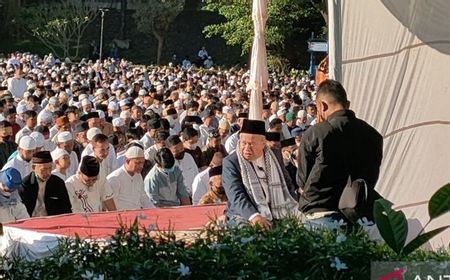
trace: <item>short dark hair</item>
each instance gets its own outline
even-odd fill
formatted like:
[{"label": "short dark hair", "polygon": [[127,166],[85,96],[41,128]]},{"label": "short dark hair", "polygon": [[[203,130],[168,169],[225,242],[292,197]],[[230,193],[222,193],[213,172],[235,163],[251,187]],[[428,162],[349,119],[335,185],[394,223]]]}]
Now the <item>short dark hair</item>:
[{"label": "short dark hair", "polygon": [[156,134],[154,139],[156,143],[158,143],[165,142],[170,135],[169,131],[163,130],[158,130]]},{"label": "short dark hair", "polygon": [[30,118],[34,118],[37,117],[37,113],[35,111],[27,110],[27,111],[23,113],[23,119],[26,120]]},{"label": "short dark hair", "polygon": [[195,136],[199,136],[199,134],[197,130],[196,130],[192,127],[189,126],[183,129],[182,136],[183,140],[189,140],[195,137]]},{"label": "short dark hair", "polygon": [[12,126],[8,121],[4,120],[2,121],[0,121],[0,128],[3,128],[12,127]]},{"label": "short dark hair", "polygon": [[155,162],[162,168],[171,168],[174,166],[175,162],[174,156],[173,155],[171,151],[167,148],[161,148],[156,154],[155,158]]},{"label": "short dark hair", "polygon": [[92,138],[92,142],[95,143],[102,143],[107,142],[109,143],[108,135],[107,137],[106,135],[101,133],[96,135]]},{"label": "short dark hair", "polygon": [[166,141],[166,146],[169,148],[174,146],[180,143],[181,143],[181,141],[179,137],[180,136],[174,135],[172,135],[168,137]]},{"label": "short dark hair", "polygon": [[347,98],[347,94],[342,84],[337,81],[333,80],[326,80],[321,83],[320,84],[317,91],[317,99],[321,96],[327,96],[332,98],[331,102],[334,102],[339,104],[345,107],[348,107],[349,103],[349,102]]}]

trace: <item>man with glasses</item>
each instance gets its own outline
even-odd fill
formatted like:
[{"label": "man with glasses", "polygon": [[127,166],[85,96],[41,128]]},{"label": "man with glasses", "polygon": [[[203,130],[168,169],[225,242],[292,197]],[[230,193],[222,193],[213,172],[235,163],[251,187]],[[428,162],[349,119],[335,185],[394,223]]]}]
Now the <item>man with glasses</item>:
[{"label": "man with glasses", "polygon": [[72,207],[72,212],[77,213],[100,212],[104,209],[108,211],[113,211],[117,209],[113,199],[113,192],[111,188],[108,184],[99,184],[98,179],[99,179],[100,165],[95,157],[89,156],[83,156],[80,167],[77,173],[66,180],[66,186]]},{"label": "man with glasses", "polygon": [[224,158],[222,179],[228,202],[226,216],[239,222],[247,221],[254,225],[260,226],[266,229],[271,229],[273,220],[289,216],[294,217],[301,217],[298,208],[298,204],[289,192],[291,181],[286,171],[283,166],[283,161],[276,153],[266,146],[265,125],[265,121],[245,119],[241,128],[236,152]]}]

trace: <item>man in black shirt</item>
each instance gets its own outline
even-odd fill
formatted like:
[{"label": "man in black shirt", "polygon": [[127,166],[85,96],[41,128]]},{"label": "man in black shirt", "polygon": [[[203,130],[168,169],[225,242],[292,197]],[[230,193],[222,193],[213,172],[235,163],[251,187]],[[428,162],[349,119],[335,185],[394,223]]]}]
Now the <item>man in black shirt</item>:
[{"label": "man in black shirt", "polygon": [[378,178],[382,156],[383,140],[381,135],[373,128],[365,122],[355,117],[355,113],[348,109],[350,103],[347,99],[347,95],[344,88],[339,82],[332,80],[327,80],[320,84],[317,92],[316,101],[318,112],[318,124],[310,127],[303,135],[299,150],[297,181],[301,194],[299,202],[300,210],[311,219],[325,218],[340,219],[338,204],[341,195],[350,175],[352,180],[361,179],[365,180],[369,188],[374,188]]}]

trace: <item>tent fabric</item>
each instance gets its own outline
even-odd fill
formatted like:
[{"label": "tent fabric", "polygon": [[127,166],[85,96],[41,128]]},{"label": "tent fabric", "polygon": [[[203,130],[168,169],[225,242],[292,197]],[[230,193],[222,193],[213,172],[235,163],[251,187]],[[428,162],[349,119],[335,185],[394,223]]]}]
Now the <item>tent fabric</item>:
[{"label": "tent fabric", "polygon": [[268,78],[267,55],[265,43],[265,37],[264,33],[268,16],[267,11],[267,0],[253,0],[252,12],[252,16],[254,27],[254,35],[251,58],[250,77],[248,85],[248,89],[252,90],[250,98],[250,104],[249,119],[262,120],[263,97],[261,92],[268,89]]},{"label": "tent fabric", "polygon": [[[427,203],[433,193],[450,181],[450,80],[446,77],[450,69],[450,0],[345,0],[328,0],[329,7],[330,37],[330,77],[340,80],[346,89],[353,109],[359,117],[375,127],[384,137],[384,156],[379,181],[376,188],[399,209],[403,210],[409,219],[410,232],[409,239],[415,236],[428,221]],[[450,240],[450,231],[448,230],[435,238],[431,244],[435,248],[448,245]],[[438,226],[450,225],[450,215],[446,214],[428,226],[426,232]]]}]

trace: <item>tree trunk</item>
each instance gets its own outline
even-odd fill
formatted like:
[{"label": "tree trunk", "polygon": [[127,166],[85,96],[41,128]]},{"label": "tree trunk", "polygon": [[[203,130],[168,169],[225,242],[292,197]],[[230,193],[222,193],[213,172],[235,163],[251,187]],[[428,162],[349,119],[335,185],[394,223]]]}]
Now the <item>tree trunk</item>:
[{"label": "tree trunk", "polygon": [[121,0],[121,20],[120,35],[120,39],[123,40],[125,39],[126,21],[127,1],[128,2],[127,0]]},{"label": "tree trunk", "polygon": [[163,50],[165,38],[164,36],[154,31],[153,33],[158,42],[157,52],[157,56],[156,63],[157,64],[159,65],[161,61],[162,50]]}]

